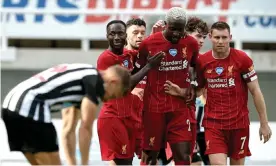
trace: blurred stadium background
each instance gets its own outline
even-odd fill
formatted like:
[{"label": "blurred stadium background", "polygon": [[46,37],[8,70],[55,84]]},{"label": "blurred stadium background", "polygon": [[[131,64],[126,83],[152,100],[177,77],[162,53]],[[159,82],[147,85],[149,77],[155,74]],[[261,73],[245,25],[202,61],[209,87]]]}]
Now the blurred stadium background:
[{"label": "blurred stadium background", "polygon": [[[276,114],[275,110],[276,84],[276,11],[275,13],[276,0],[160,0],[54,0],[0,0],[1,22],[1,98],[1,102],[9,90],[15,85],[39,71],[60,63],[89,63],[95,65],[97,58],[102,51],[107,48],[107,42],[105,38],[106,23],[113,19],[121,19],[125,21],[132,17],[143,17],[147,23],[147,29],[148,35],[151,30],[152,25],[159,19],[163,19],[166,10],[173,6],[180,6],[187,9],[187,14],[200,17],[207,21],[210,25],[214,22],[220,20],[226,21],[230,24],[233,36],[233,41],[230,46],[246,51],[253,60],[258,73],[260,85],[266,101],[269,119],[272,123],[272,129],[275,134],[276,128]],[[247,164],[276,164],[276,159],[275,152],[276,142],[274,136],[268,144],[264,145],[258,141],[258,116],[254,107],[251,96],[249,102],[251,124],[251,144],[253,155],[247,159]],[[0,147],[5,146],[5,148],[0,148],[0,158],[2,165],[26,164],[24,158],[19,153],[10,153],[7,146],[5,129],[0,119]],[[94,135],[91,156],[91,164],[101,164],[99,147],[95,130]],[[58,130],[60,130],[60,113],[53,114],[54,122]],[[210,49],[211,44],[207,39],[202,52]],[[137,159],[134,164],[138,164]]]}]

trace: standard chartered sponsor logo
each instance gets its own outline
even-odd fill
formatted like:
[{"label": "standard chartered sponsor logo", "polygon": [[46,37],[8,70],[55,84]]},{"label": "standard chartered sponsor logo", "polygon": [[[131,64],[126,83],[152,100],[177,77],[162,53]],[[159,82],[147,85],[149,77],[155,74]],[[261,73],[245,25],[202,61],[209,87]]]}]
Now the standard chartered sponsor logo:
[{"label": "standard chartered sponsor logo", "polygon": [[207,79],[208,83],[216,83],[219,82],[217,83],[222,82],[227,82],[227,79],[224,79],[219,78],[215,79]]},{"label": "standard chartered sponsor logo", "polygon": [[175,61],[163,62],[165,61],[161,62],[160,68],[159,66],[159,71],[165,71],[176,70],[180,70],[184,69],[188,67],[188,61],[186,60],[183,61],[181,61],[183,60]]},{"label": "standard chartered sponsor logo", "polygon": [[230,78],[229,81],[229,87],[234,86],[235,86],[235,80],[232,78]]},{"label": "standard chartered sponsor logo", "polygon": [[230,87],[235,86],[235,82],[234,78],[225,79],[219,78],[215,78],[217,79],[207,79],[209,89],[210,88],[226,88]]}]

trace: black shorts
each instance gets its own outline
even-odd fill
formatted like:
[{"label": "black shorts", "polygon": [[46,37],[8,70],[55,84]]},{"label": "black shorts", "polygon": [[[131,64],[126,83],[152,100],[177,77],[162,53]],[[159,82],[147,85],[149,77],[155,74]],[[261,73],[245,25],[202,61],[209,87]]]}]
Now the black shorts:
[{"label": "black shorts", "polygon": [[44,123],[32,120],[32,119],[21,116],[14,112],[4,109],[2,111],[2,118],[5,124],[7,132],[10,150],[13,151],[20,151],[24,153],[27,152],[31,153],[44,152],[56,152],[59,150],[58,145],[58,140],[56,131],[54,125],[51,123]]}]

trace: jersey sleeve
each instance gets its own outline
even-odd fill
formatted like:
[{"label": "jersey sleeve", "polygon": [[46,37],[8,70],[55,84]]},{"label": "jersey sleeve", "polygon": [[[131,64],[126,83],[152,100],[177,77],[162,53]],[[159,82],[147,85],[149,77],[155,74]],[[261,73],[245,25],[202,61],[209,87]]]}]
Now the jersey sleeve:
[{"label": "jersey sleeve", "polygon": [[197,58],[196,61],[196,68],[195,66],[196,70],[196,78],[197,78],[196,80],[198,84],[198,88],[204,88],[206,83],[204,76],[204,69],[200,61],[200,58]]},{"label": "jersey sleeve", "polygon": [[109,55],[104,53],[100,55],[97,61],[97,69],[100,70],[105,70],[109,67],[115,64],[112,64],[109,56],[107,56]]},{"label": "jersey sleeve", "polygon": [[99,73],[98,75],[91,75],[85,76],[82,80],[85,96],[93,102],[98,105],[99,103],[98,98],[103,98],[105,93],[104,86],[103,87],[104,83],[102,78]]},{"label": "jersey sleeve", "polygon": [[137,84],[136,88],[140,88],[145,89],[145,88],[147,81],[147,76],[146,76]]},{"label": "jersey sleeve", "polygon": [[241,69],[241,73],[243,78],[247,83],[250,82],[251,82],[257,79],[257,75],[255,70],[254,67],[252,59],[245,53],[243,53],[244,55],[240,57],[243,57]]},{"label": "jersey sleeve", "polygon": [[190,66],[192,67],[196,67],[197,60],[199,55],[199,46],[197,42],[195,41],[197,40],[192,40],[190,47],[191,47],[191,52],[192,54]]}]

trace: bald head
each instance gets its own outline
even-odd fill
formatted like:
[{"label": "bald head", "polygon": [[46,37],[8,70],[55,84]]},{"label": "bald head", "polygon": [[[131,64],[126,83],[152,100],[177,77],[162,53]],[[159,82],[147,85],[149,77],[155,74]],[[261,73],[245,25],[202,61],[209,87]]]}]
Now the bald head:
[{"label": "bald head", "polygon": [[183,8],[177,7],[174,7],[170,8],[165,17],[165,20],[168,22],[184,22],[186,25],[187,15],[186,17],[186,12]]}]

